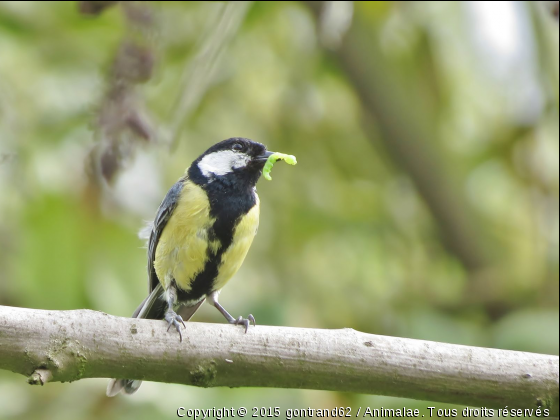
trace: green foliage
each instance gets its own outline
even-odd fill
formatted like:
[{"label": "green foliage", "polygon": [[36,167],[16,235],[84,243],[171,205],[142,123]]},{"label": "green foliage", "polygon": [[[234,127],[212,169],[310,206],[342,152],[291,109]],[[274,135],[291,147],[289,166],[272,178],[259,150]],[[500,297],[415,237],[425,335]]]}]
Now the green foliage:
[{"label": "green foliage", "polygon": [[[153,215],[167,189],[199,154],[216,141],[242,135],[298,156],[299,166],[277,166],[274,184],[260,183],[261,227],[245,263],[220,300],[234,314],[253,313],[261,324],[327,328],[351,327],[365,332],[483,346],[558,354],[558,25],[529,2],[512,6],[518,23],[516,41],[493,51],[484,50],[490,33],[473,5],[451,2],[360,2],[355,5],[354,24],[346,35],[358,43],[353,56],[343,54],[346,44],[324,48],[313,15],[304,4],[287,2],[175,2],[141,3],[149,19],[114,5],[96,16],[81,15],[75,2],[1,2],[0,11],[0,304],[50,309],[88,308],[128,317],[147,293],[146,252],[136,233]],[[426,408],[428,403],[313,391],[250,389],[203,389],[161,384],[145,384],[135,397],[106,400],[103,379],[28,388],[23,377],[0,371],[0,418],[13,420],[34,417],[48,419],[147,419],[173,415],[178,407],[280,406],[284,408],[353,406]],[[373,113],[364,95],[373,85],[357,85],[344,61],[355,57],[376,69],[399,90],[388,94],[403,111],[381,122],[383,106]],[[410,127],[413,119],[430,135],[424,143],[410,145],[423,153],[420,174],[432,176],[435,183],[424,185],[401,157],[401,143],[379,127]],[[218,312],[205,306],[192,321],[224,322]],[[473,242],[457,247],[450,227],[467,230]],[[450,213],[457,211],[475,228],[452,225]],[[469,266],[461,252],[480,256],[480,264]],[[448,187],[445,195],[435,187],[436,182]],[[207,371],[201,373],[201,383],[212,379]],[[354,29],[363,22],[364,33]]]}]

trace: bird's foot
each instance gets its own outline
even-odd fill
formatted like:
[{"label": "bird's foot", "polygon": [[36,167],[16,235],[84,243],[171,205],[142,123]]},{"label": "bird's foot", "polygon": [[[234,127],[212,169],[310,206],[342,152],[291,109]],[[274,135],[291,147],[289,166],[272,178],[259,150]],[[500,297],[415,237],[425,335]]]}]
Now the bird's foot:
[{"label": "bird's foot", "polygon": [[182,317],[171,310],[169,310],[165,315],[165,319],[168,323],[168,327],[167,332],[173,325],[177,331],[178,332],[180,337],[180,341],[182,342],[181,324],[186,328],[186,327],[182,318]]},{"label": "bird's foot", "polygon": [[234,319],[229,323],[236,325],[241,325],[245,327],[245,333],[247,333],[249,326],[252,322],[253,326],[256,326],[256,322],[254,316],[250,313],[247,318],[242,318],[244,317],[240,316],[236,319]]}]

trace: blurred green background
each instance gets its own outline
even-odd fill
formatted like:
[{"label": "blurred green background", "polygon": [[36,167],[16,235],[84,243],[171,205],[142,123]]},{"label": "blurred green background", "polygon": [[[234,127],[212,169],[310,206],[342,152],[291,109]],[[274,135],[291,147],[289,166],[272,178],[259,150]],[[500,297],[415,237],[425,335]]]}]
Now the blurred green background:
[{"label": "blurred green background", "polygon": [[[0,304],[58,310],[88,308],[128,317],[147,293],[146,252],[136,232],[153,216],[166,191],[200,153],[218,140],[241,135],[264,143],[272,150],[297,155],[298,166],[275,165],[272,182],[260,181],[261,226],[245,264],[222,294],[221,301],[234,315],[253,313],[259,324],[319,328],[351,328],[370,333],[551,354],[559,354],[558,267],[558,27],[556,2],[328,2],[324,4],[293,2],[145,2],[114,5],[110,2],[7,2],[0,2]],[[105,398],[106,379],[30,387],[22,376],[0,370],[0,419],[135,419],[174,418],[177,408],[239,407],[330,408],[337,406],[443,408],[447,405],[385,397],[303,390],[259,389],[204,389],[168,384],[145,383],[134,397]],[[223,323],[220,313],[205,304],[193,321]]]}]

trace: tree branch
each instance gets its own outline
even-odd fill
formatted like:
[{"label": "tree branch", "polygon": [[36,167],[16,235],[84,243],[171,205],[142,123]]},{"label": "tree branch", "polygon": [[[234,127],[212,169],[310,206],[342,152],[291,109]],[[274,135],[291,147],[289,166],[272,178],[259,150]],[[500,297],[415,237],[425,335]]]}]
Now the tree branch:
[{"label": "tree branch", "polygon": [[89,310],[63,311],[48,311],[0,306],[0,368],[28,376],[31,384],[43,384],[49,381],[72,381],[84,378],[105,377],[129,378],[203,386],[304,388],[386,395],[493,408],[547,408],[554,417],[559,415],[559,357],[555,356],[457,345],[367,334],[350,329],[326,330],[264,326],[251,327],[246,335],[238,326],[195,323],[188,322],[182,344],[175,332],[166,332],[166,325],[161,321],[121,318]]}]

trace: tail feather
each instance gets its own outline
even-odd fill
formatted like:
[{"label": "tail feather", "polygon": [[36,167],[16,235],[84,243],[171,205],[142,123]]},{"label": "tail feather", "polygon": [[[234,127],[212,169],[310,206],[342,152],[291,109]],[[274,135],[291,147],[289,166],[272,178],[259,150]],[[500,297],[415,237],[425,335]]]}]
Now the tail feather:
[{"label": "tail feather", "polygon": [[132,394],[137,391],[143,381],[138,380],[118,379],[111,379],[108,384],[106,394],[109,397],[114,397],[122,391],[127,394]]},{"label": "tail feather", "polygon": [[[165,302],[161,298],[163,295],[163,287],[159,284],[142,303],[138,307],[133,313],[132,318],[155,319],[163,319],[165,314],[166,306]],[[115,396],[122,391],[127,394],[132,394],[137,391],[143,381],[131,379],[111,379],[108,384],[106,394],[109,398]]]}]

